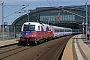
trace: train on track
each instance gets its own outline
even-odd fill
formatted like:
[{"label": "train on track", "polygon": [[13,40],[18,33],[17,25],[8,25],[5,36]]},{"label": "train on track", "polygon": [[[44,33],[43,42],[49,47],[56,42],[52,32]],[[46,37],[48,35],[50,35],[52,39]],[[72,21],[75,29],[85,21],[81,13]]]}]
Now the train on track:
[{"label": "train on track", "polygon": [[50,39],[55,38],[62,36],[68,35],[72,34],[72,29],[70,28],[61,27],[49,25],[47,24],[35,22],[27,22],[23,24],[21,30],[21,34],[20,39],[18,43],[18,45],[20,45],[24,44],[22,45],[27,44],[31,44],[32,43],[37,44],[43,41],[46,41]]}]

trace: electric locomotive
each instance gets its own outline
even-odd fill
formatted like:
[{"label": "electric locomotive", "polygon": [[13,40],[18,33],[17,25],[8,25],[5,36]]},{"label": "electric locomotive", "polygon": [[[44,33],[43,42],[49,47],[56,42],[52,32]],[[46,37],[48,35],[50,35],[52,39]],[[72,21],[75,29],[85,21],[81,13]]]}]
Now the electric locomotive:
[{"label": "electric locomotive", "polygon": [[21,30],[21,34],[20,39],[18,45],[24,44],[22,45],[27,44],[35,43],[34,44],[40,43],[39,42],[49,38],[53,37],[52,26],[51,26],[47,24],[40,23],[36,22],[27,22],[23,24]]}]

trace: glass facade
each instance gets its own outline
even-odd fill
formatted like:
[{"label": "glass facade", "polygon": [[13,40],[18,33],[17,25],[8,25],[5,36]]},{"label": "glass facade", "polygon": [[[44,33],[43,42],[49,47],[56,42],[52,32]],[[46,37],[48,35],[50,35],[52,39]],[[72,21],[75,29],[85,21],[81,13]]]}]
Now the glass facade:
[{"label": "glass facade", "polygon": [[[17,19],[16,20],[13,24],[18,25],[18,24],[23,24],[23,23],[28,21],[28,16],[29,16],[29,21],[35,21],[36,22],[36,21],[39,21],[39,22],[46,22],[47,23],[48,21],[53,23],[53,22],[58,22],[59,24],[60,22],[82,22],[83,21],[83,18],[85,20],[85,11],[84,11],[85,10],[84,7],[82,8],[82,6],[76,6],[76,7],[78,7],[77,9],[71,9],[72,7],[67,9],[55,9],[53,7],[47,7],[47,8],[46,7],[45,8],[44,7],[40,7],[35,9],[35,10],[33,10],[29,13],[29,15],[26,14],[26,15],[22,16]],[[90,19],[90,13],[88,13],[88,19]],[[30,13],[32,13],[32,12],[36,12],[36,13],[30,14]],[[88,12],[90,12],[89,10],[90,10],[90,9],[88,9]],[[50,8],[53,8],[53,9],[50,10]],[[44,11],[44,9],[47,9]],[[74,8],[75,8],[75,5]],[[59,7],[59,8],[61,8]],[[83,5],[84,6],[84,5]],[[89,7],[90,7],[90,6]],[[64,7],[65,8],[65,7]],[[67,8],[67,7],[66,7]],[[79,7],[80,7],[80,8]],[[82,9],[81,8],[82,8]],[[84,10],[83,10],[84,9]],[[40,10],[40,11],[39,10]],[[39,12],[38,11],[39,11]]]},{"label": "glass facade", "polygon": [[[54,21],[62,22],[67,21],[74,21],[75,19],[75,15],[73,15],[67,12],[63,12],[59,10],[49,10],[51,11],[41,12],[40,13],[40,21],[51,21],[49,22]],[[58,17],[57,18],[57,16],[58,16]]]},{"label": "glass facade", "polygon": [[[51,21],[55,21],[55,20],[59,22],[60,22],[63,21],[61,22],[66,21],[74,21],[75,20],[75,16],[73,15],[62,15],[58,16],[60,18],[56,20],[57,16],[40,16],[40,21],[49,21],[47,20]],[[61,21],[59,21],[59,20],[60,20]]]}]

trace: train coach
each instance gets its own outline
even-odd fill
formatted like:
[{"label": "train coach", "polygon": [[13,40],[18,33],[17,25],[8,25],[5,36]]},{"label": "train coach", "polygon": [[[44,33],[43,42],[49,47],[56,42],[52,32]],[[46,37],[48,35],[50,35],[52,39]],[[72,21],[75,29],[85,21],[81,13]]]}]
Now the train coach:
[{"label": "train coach", "polygon": [[53,26],[52,31],[53,29],[53,34],[55,38],[59,37],[64,35],[64,28],[63,27]]},{"label": "train coach", "polygon": [[63,27],[53,26],[52,30],[53,28],[53,33],[54,37],[58,37],[68,35],[72,34],[72,29],[70,28]]},{"label": "train coach", "polygon": [[46,24],[35,22],[27,22],[23,24],[21,30],[21,34],[20,39],[18,43],[18,45],[20,45],[24,44],[22,45],[34,43],[35,45],[40,42],[43,41],[47,40],[51,38],[54,38],[62,36],[71,34],[72,33],[72,29],[71,28],[67,28],[55,26],[53,26]]}]

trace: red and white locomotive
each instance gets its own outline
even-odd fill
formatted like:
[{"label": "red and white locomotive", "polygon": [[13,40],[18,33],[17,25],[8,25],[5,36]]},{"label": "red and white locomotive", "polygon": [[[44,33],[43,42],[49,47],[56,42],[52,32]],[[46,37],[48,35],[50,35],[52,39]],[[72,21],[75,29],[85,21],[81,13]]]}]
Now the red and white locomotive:
[{"label": "red and white locomotive", "polygon": [[51,26],[47,24],[40,23],[36,22],[27,22],[23,24],[21,30],[21,34],[20,39],[18,44],[20,45],[23,44],[29,44],[33,43],[37,44],[39,42],[47,40],[50,38],[58,37],[66,35],[68,35],[72,34],[72,29],[71,28],[67,28],[55,26]]},{"label": "red and white locomotive", "polygon": [[53,37],[52,26],[48,25],[49,24],[45,24],[34,22],[27,22],[23,24],[21,30],[21,34],[19,42],[19,44],[28,44],[33,43],[37,44],[39,42],[44,39],[47,39]]}]

